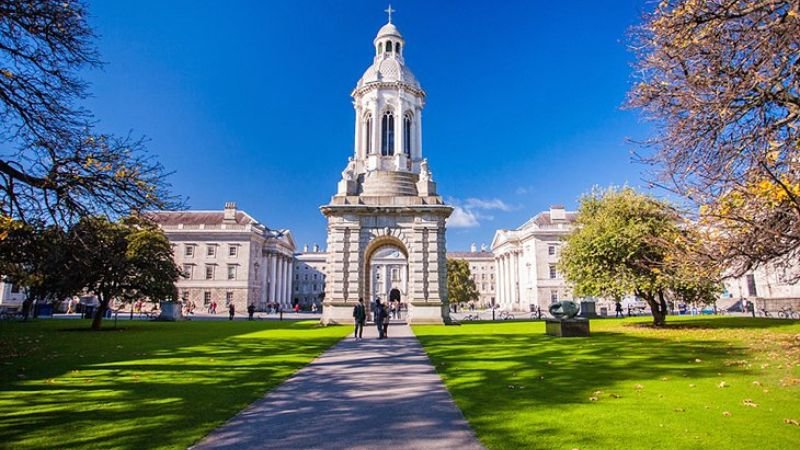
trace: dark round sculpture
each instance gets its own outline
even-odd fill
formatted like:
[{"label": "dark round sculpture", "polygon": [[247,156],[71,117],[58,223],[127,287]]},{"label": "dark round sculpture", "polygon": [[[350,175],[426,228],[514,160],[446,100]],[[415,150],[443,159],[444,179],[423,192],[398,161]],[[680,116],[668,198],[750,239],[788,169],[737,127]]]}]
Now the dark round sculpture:
[{"label": "dark round sculpture", "polygon": [[571,301],[567,300],[565,301],[561,301],[554,303],[549,306],[549,311],[551,315],[555,318],[559,320],[571,319],[577,316],[579,312],[579,307],[576,302]]}]

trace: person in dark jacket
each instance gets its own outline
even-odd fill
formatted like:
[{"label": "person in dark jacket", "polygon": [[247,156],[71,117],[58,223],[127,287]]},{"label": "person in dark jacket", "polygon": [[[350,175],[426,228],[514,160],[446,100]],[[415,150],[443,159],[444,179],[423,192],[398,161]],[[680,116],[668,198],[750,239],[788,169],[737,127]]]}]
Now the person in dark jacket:
[{"label": "person in dark jacket", "polygon": [[254,317],[255,308],[254,304],[251,303],[248,307],[247,309],[248,313],[248,320],[254,320],[253,315]]},{"label": "person in dark jacket", "polygon": [[229,320],[233,320],[234,319],[235,311],[235,307],[233,303],[232,302],[229,306]]},{"label": "person in dark jacket", "polygon": [[385,339],[384,330],[384,322],[386,319],[386,311],[381,303],[380,299],[376,299],[375,304],[375,309],[374,316],[376,325],[378,329],[378,339]]},{"label": "person in dark jacket", "polygon": [[354,307],[353,312],[353,316],[355,324],[354,337],[355,340],[363,339],[363,330],[366,319],[366,311],[363,298],[359,298],[358,303]]}]

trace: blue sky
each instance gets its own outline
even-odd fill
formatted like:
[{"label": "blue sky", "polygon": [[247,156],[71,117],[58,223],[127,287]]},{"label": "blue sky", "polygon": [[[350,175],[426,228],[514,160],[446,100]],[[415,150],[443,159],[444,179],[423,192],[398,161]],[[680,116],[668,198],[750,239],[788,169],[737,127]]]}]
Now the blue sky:
[{"label": "blue sky", "polygon": [[[150,149],[173,174],[170,179],[175,192],[186,197],[191,209],[219,209],[230,200],[270,227],[291,229],[299,246],[325,242],[326,223],[318,208],[329,201],[352,149],[354,120],[350,92],[372,59],[372,39],[386,20],[386,1],[141,1],[134,2],[92,1],[90,21],[100,36],[98,43],[106,67],[86,73],[93,96],[87,101],[104,131],[147,135]],[[641,187],[644,167],[631,162],[629,138],[642,139],[649,131],[636,112],[620,109],[631,81],[631,54],[626,47],[626,31],[639,21],[647,5],[644,0],[550,2],[546,1],[463,2],[395,0],[394,22],[406,38],[405,60],[428,94],[423,117],[423,148],[441,195],[458,209],[459,219],[448,228],[448,250],[464,250],[472,242],[489,244],[497,228],[516,228],[531,216],[555,203],[574,209],[580,195],[595,185],[628,184]]]}]

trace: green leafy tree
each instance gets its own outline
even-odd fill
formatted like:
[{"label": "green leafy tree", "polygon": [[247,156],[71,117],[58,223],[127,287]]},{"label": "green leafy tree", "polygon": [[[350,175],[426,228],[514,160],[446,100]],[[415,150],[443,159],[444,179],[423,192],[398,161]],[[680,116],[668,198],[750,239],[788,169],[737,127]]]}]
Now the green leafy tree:
[{"label": "green leafy tree", "polygon": [[108,310],[111,300],[129,301],[140,298],[155,301],[178,298],[175,283],[181,275],[180,269],[175,265],[171,247],[168,240],[158,228],[145,222],[130,220],[115,223],[101,217],[84,217],[70,231],[70,240],[76,243],[76,260],[80,263],[77,271],[80,275],[82,285],[97,296],[100,303],[92,323],[92,329],[99,331],[104,313]]},{"label": "green leafy tree", "polygon": [[472,278],[468,262],[464,260],[454,259],[447,259],[447,278],[448,300],[451,303],[465,303],[479,298],[479,294],[474,281]]},{"label": "green leafy tree", "polygon": [[26,296],[23,302],[23,315],[26,321],[34,301],[55,301],[70,297],[80,291],[81,287],[78,280],[70,275],[71,263],[71,254],[65,234],[61,228],[53,225],[45,227],[28,224],[18,221],[2,221],[0,225],[0,272],[6,281],[20,286],[25,292]]},{"label": "green leafy tree", "polygon": [[620,189],[596,190],[581,199],[575,230],[568,236],[560,261],[560,269],[572,284],[577,296],[595,296],[618,299],[631,293],[647,302],[652,312],[654,325],[664,326],[668,310],[668,296],[688,296],[693,301],[710,298],[714,286],[720,285],[712,272],[706,272],[687,263],[688,259],[683,257],[690,243],[690,235],[676,210],[666,203],[636,192],[626,186]]}]

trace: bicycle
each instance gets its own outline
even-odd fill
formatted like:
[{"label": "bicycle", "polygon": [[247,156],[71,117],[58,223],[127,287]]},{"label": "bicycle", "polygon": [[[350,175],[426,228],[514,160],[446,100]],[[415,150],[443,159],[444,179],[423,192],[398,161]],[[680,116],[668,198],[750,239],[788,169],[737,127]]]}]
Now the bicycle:
[{"label": "bicycle", "polygon": [[758,310],[758,316],[761,317],[766,318],[770,318],[772,317],[771,313],[764,308],[762,308]]},{"label": "bicycle", "polygon": [[463,320],[468,321],[475,321],[480,320],[480,318],[479,314],[468,314],[464,316]]},{"label": "bicycle", "polygon": [[502,311],[499,316],[500,319],[503,320],[512,320],[514,319],[514,315],[507,311]]},{"label": "bicycle", "polygon": [[787,306],[778,311],[778,317],[784,319],[800,319],[800,313],[794,311],[792,307],[791,306]]}]

